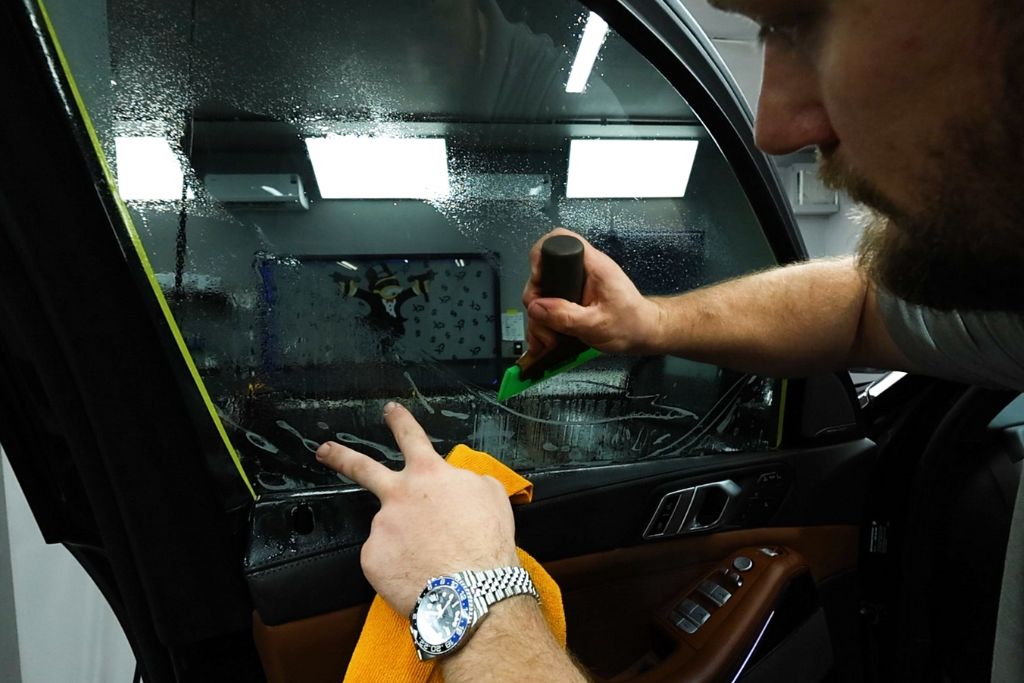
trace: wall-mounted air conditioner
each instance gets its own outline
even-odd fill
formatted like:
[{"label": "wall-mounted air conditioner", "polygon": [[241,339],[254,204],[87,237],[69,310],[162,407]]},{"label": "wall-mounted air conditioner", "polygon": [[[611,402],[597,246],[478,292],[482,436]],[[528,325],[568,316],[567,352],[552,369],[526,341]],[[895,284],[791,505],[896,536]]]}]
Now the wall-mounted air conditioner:
[{"label": "wall-mounted air conditioner", "polygon": [[206,189],[216,199],[235,208],[308,210],[309,205],[301,177],[297,174],[207,174],[204,178]]}]

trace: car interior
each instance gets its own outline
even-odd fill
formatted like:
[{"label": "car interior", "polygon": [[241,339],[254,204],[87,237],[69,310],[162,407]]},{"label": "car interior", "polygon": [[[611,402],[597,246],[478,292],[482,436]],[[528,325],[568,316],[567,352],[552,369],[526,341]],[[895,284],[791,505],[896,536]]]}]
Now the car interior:
[{"label": "car interior", "polygon": [[[1024,450],[1024,402],[1016,394],[914,376],[876,374],[856,387],[847,372],[808,378],[766,378],[677,358],[602,356],[501,403],[495,396],[504,371],[525,351],[523,293],[531,244],[558,225],[574,230],[618,261],[645,295],[670,295],[807,257],[772,163],[753,146],[750,113],[709,41],[680,3],[556,0],[227,1],[223,0],[24,0],[2,8],[3,89],[16,101],[0,134],[9,153],[0,192],[0,439],[48,543],[63,543],[100,586],[127,634],[145,682],[222,680],[315,683],[342,680],[374,595],[358,563],[378,502],[370,493],[315,462],[318,444],[335,439],[398,469],[402,458],[379,416],[386,401],[399,400],[414,413],[443,455],[461,442],[492,455],[534,483],[533,502],[515,508],[518,544],[542,563],[563,591],[569,649],[595,681],[977,681],[989,678],[1006,545]],[[578,67],[584,43],[598,47],[590,67]]]}]

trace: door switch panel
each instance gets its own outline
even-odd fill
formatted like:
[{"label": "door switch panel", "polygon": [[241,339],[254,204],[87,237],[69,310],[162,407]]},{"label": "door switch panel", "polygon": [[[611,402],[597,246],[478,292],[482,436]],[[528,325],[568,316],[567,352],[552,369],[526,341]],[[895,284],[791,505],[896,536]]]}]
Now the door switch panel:
[{"label": "door switch panel", "polygon": [[[659,635],[656,647],[642,660],[645,673],[636,679],[647,681],[692,681],[696,683],[710,683],[740,679],[753,653],[774,651],[780,642],[788,643],[790,635],[804,629],[803,607],[818,609],[813,580],[808,563],[790,547],[758,544],[746,547],[738,547],[726,555],[720,555],[717,562],[692,575],[678,593],[666,601],[655,617]],[[768,633],[769,623],[774,630],[761,641],[761,637]],[[776,635],[787,636],[784,641],[775,640]],[[790,622],[789,616],[794,614],[799,620]],[[614,680],[626,680],[623,675]]]},{"label": "door switch panel", "polygon": [[698,592],[719,607],[723,607],[733,594],[720,585],[709,580],[704,580],[698,588]]},{"label": "door switch panel", "polygon": [[684,600],[672,610],[672,622],[686,633],[692,635],[698,631],[711,617],[711,612],[691,600]]},{"label": "door switch panel", "polygon": [[701,626],[709,620],[711,615],[704,607],[692,600],[686,599],[676,608],[675,612],[687,618],[698,626]]},{"label": "door switch panel", "polygon": [[753,568],[754,564],[750,558],[745,556],[739,556],[734,559],[732,564],[735,569],[740,572],[748,572]]},{"label": "door switch panel", "polygon": [[671,619],[675,625],[685,632],[692,635],[698,631],[710,618],[710,613],[700,605],[692,600],[686,599],[674,608],[671,615]]},{"label": "door switch panel", "polygon": [[689,635],[693,635],[701,628],[686,617],[674,612],[672,616],[675,625]]},{"label": "door switch panel", "polygon": [[[687,639],[690,644],[701,644],[708,636],[703,631],[714,631],[720,628],[721,621],[729,619],[729,614],[743,607],[743,603],[748,600],[745,596],[751,592],[746,584],[754,585],[765,572],[770,572],[775,565],[785,565],[789,563],[792,553],[781,547],[765,546],[743,549],[724,559],[722,563],[681,596],[667,614],[668,621],[688,636],[694,636],[695,640]],[[711,620],[711,625],[705,626]]]},{"label": "door switch panel", "polygon": [[744,481],[744,489],[749,493],[738,507],[734,521],[741,526],[759,526],[771,520],[780,507],[789,490],[792,478],[788,470],[782,467],[778,467],[762,472],[752,481]]}]

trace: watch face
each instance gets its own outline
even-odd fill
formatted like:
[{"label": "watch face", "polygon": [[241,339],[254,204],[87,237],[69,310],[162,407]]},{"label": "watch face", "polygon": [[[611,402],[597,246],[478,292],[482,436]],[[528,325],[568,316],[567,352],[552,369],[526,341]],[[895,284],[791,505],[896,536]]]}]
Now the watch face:
[{"label": "watch face", "polygon": [[418,648],[425,653],[433,656],[445,654],[458,646],[473,620],[473,607],[468,593],[463,585],[457,580],[451,577],[441,577],[431,580],[417,602],[411,616],[412,631]]}]

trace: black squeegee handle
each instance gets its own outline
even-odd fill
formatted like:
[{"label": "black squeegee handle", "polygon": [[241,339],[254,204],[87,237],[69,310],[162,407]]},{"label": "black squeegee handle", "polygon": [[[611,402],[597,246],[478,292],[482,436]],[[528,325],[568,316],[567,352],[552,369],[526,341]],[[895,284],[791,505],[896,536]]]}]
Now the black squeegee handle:
[{"label": "black squeegee handle", "polygon": [[539,288],[542,298],[560,298],[579,304],[582,300],[585,281],[584,260],[584,246],[582,241],[570,235],[559,235],[547,238],[542,245],[539,264],[540,274]]},{"label": "black squeegee handle", "polygon": [[[547,238],[542,245],[539,264],[540,276],[539,290],[542,298],[561,298],[577,304],[581,304],[586,280],[584,265],[584,243],[577,238],[569,235],[559,235]],[[558,333],[556,346],[527,367],[520,367],[520,377],[525,380],[532,380],[540,377],[548,370],[575,358],[589,347],[578,339]]]}]

